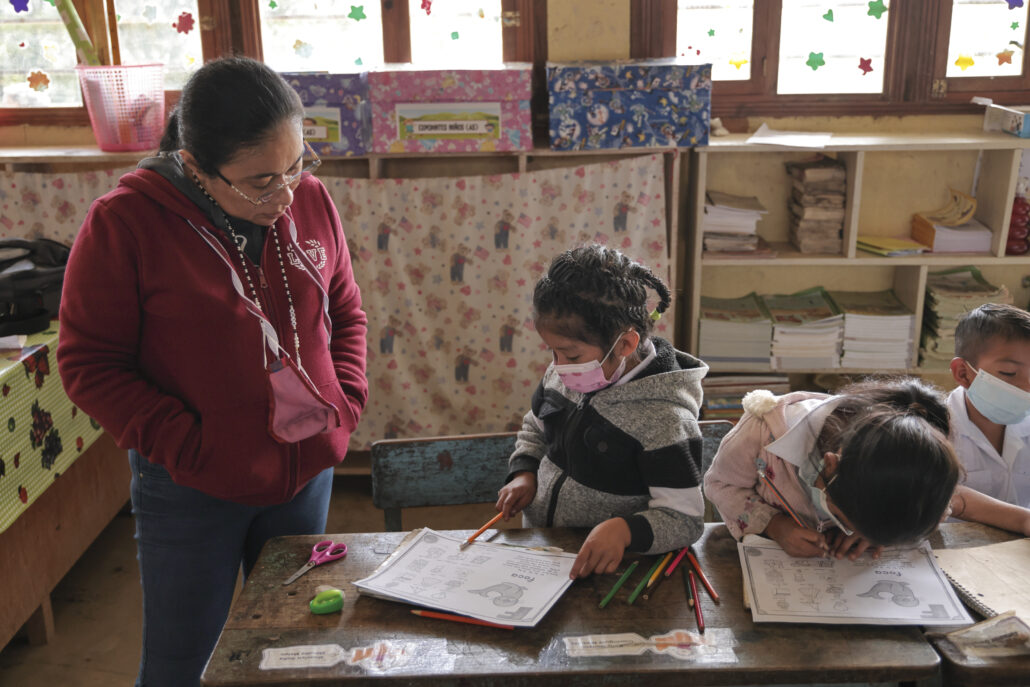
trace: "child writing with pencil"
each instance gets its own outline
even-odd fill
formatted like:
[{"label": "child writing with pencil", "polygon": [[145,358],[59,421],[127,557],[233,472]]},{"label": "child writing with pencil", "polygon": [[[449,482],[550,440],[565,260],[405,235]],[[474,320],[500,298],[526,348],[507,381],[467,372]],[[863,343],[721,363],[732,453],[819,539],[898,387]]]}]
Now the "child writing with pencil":
[{"label": "child writing with pencil", "polygon": [[810,392],[794,392],[778,397],[767,391],[754,391],[744,396],[744,416],[724,438],[704,482],[706,495],[721,514],[731,533],[738,539],[747,534],[762,534],[776,540],[789,555],[805,557],[830,555],[855,559],[872,545],[875,558],[882,546],[916,541],[932,532],[947,514],[962,470],[948,438],[948,412],[940,391],[914,377],[856,383],[832,396]]},{"label": "child writing with pencil", "polygon": [[[495,505],[506,519],[521,512],[526,526],[592,527],[571,570],[571,578],[615,571],[626,550],[660,554],[687,546],[701,536],[704,505],[700,487],[701,438],[696,419],[701,396],[700,382],[709,368],[703,363],[651,334],[654,323],[670,305],[670,294],[664,283],[648,269],[618,251],[598,245],[588,245],[559,254],[536,285],[533,298],[537,332],[554,358],[534,393],[509,462],[509,477]],[[647,307],[648,289],[658,294],[658,304],[652,312]]]}]

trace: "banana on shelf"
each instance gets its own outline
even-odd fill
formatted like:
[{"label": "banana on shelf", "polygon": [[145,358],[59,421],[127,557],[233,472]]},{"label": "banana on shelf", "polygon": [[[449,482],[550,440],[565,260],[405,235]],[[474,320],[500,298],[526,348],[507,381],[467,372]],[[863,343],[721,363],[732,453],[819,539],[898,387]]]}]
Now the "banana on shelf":
[{"label": "banana on shelf", "polygon": [[949,202],[942,207],[932,211],[917,213],[915,217],[920,217],[932,225],[951,226],[956,226],[964,224],[970,221],[975,213],[977,205],[976,198],[960,191],[949,188]]}]

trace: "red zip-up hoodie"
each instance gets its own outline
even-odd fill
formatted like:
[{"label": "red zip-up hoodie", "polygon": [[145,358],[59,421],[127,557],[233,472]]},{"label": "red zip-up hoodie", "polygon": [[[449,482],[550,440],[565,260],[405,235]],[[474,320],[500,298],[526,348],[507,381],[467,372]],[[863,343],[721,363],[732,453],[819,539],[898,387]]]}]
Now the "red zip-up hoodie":
[{"label": "red zip-up hoodie", "polygon": [[[290,211],[296,226],[297,242],[315,265],[328,296],[332,336],[327,336],[320,289],[298,260],[284,216],[270,230],[278,233],[285,270],[296,313],[302,364],[323,397],[339,408],[342,427],[293,444],[280,444],[270,436],[268,376],[263,366],[263,341],[258,320],[248,312],[232,283],[228,266],[191,226],[206,228],[224,246],[247,290],[239,254],[226,235],[192,202],[157,172],[140,168],[122,177],[117,188],[94,202],[73,247],[65,276],[60,313],[59,369],[68,397],[112,434],[120,448],[135,448],[152,462],[165,466],[174,481],[216,497],[248,505],[268,505],[288,501],[318,472],[341,461],[367,399],[368,387],[365,375],[366,321],[339,216],[323,184],[307,174],[297,186]],[[266,237],[259,270],[250,265],[253,284],[283,346],[293,355],[293,338],[287,297],[273,236]]]}]

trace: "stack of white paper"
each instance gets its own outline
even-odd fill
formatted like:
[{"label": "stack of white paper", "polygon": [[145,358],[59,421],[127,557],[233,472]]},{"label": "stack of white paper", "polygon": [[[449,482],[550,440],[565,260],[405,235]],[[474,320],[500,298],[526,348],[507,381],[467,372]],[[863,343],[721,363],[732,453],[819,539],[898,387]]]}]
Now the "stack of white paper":
[{"label": "stack of white paper", "polygon": [[767,211],[756,197],[745,197],[711,190],[706,193],[706,202],[701,222],[704,250],[711,252],[735,252],[756,250],[758,246],[757,223]]},{"label": "stack of white paper", "polygon": [[939,224],[934,224],[933,245],[929,247],[934,253],[947,252],[990,252],[991,248],[992,234],[990,229],[974,218],[965,224],[954,226],[947,226]]},{"label": "stack of white paper", "polygon": [[790,295],[766,295],[761,298],[774,323],[771,353],[771,365],[773,369],[789,370],[794,369],[826,369],[839,367],[843,330],[843,319],[824,290],[820,286]]},{"label": "stack of white paper", "polygon": [[830,296],[839,310],[843,313],[844,325],[843,353],[841,363],[842,367],[887,369],[905,369],[911,366],[914,340],[915,315],[897,297],[891,289],[877,292],[856,292],[830,291]]},{"label": "stack of white paper", "polygon": [[699,356],[713,367],[723,366],[737,370],[768,370],[769,364],[771,329],[771,321],[758,296],[751,293],[743,297],[734,299],[722,299],[702,296],[699,329]]}]

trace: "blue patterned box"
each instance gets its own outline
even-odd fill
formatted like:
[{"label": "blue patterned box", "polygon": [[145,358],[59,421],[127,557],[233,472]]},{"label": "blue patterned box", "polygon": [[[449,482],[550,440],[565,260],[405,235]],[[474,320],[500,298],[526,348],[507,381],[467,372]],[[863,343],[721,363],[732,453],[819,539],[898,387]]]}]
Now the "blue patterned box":
[{"label": "blue patterned box", "polygon": [[364,155],[370,151],[371,129],[371,113],[369,104],[367,74],[283,73],[282,75],[299,94],[305,109],[303,132],[304,138],[320,156],[349,156]]},{"label": "blue patterned box", "polygon": [[559,150],[607,149],[629,147],[687,147],[707,144],[710,116],[711,64],[690,64],[669,58],[604,62],[547,63],[547,76],[549,99],[549,133],[551,149]]}]

